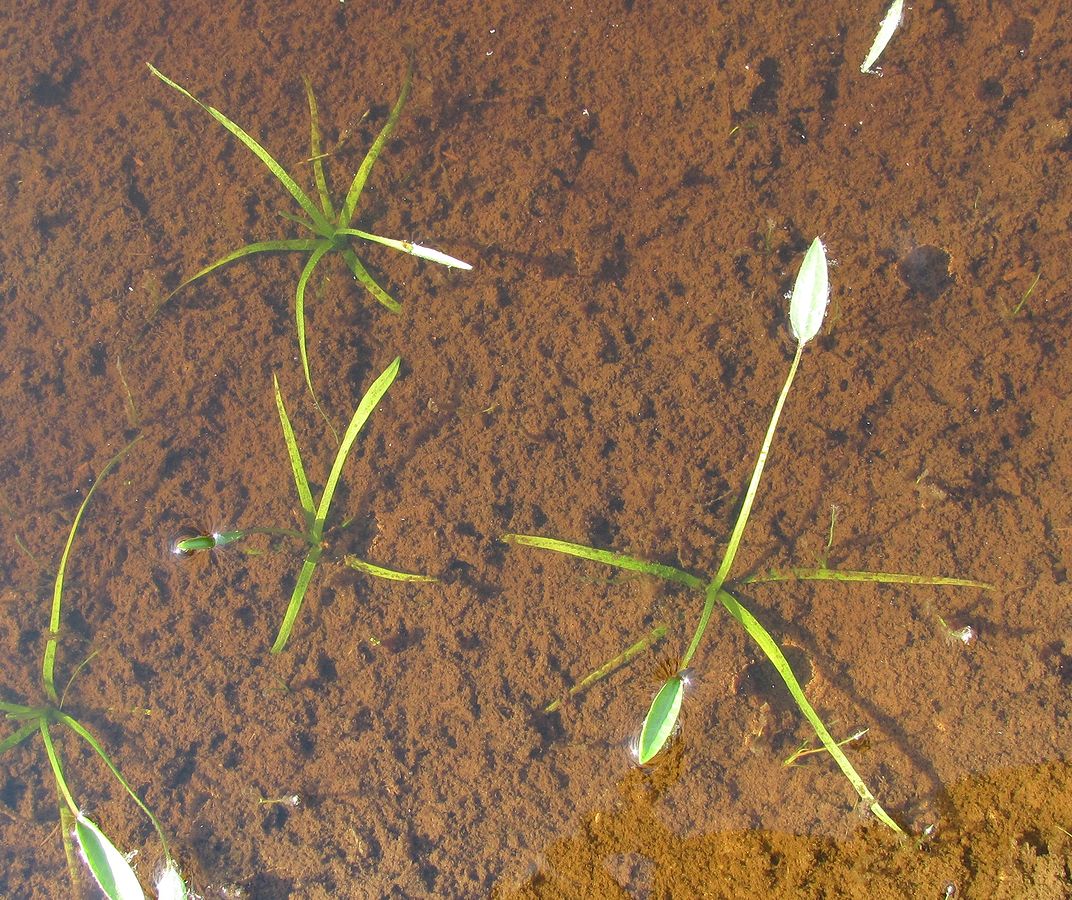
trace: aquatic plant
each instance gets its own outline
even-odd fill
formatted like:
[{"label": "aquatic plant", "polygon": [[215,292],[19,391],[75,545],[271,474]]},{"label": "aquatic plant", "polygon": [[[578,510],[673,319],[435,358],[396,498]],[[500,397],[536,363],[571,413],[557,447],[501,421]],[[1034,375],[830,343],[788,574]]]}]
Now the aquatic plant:
[{"label": "aquatic plant", "polygon": [[[130,864],[99,827],[86,816],[74,798],[52,734],[53,726],[64,726],[86,742],[152,823],[163,848],[165,859],[165,875],[170,892],[166,897],[186,898],[187,891],[177,865],[173,859],[161,824],[117,768],[97,738],[80,722],[64,710],[64,693],[57,692],[55,674],[62,615],[64,579],[79,525],[92,496],[107,475],[140,438],[135,438],[107,463],[87,493],[74,518],[58,566],[54,584],[48,637],[42,657],[42,683],[46,703],[35,707],[0,699],[0,709],[6,718],[18,723],[16,730],[0,741],[0,754],[39,733],[54,779],[58,796],[63,840],[72,881],[76,885],[79,881],[72,845],[72,837],[85,863],[105,895],[113,900],[127,900],[144,897],[139,881]],[[68,683],[67,688],[88,660],[84,660],[75,670]],[[101,786],[101,780],[89,780],[94,789]]]},{"label": "aquatic plant", "polygon": [[307,386],[315,399],[307,348],[304,305],[306,285],[321,259],[330,252],[339,253],[356,280],[380,303],[392,312],[401,313],[401,305],[374,280],[351,246],[353,237],[375,243],[452,268],[472,269],[471,265],[437,250],[407,241],[383,237],[351,226],[358,204],[371,170],[396,126],[412,86],[412,64],[407,69],[401,91],[385,123],[361,163],[340,206],[337,210],[330,194],[321,146],[317,105],[310,80],[304,79],[310,115],[310,155],[319,203],[319,207],[274,157],[248,133],[217,109],[204,103],[187,90],[147,63],[153,75],[198,105],[256,155],[299,205],[305,216],[283,215],[311,233],[309,237],[261,241],[248,244],[223,256],[186,279],[163,300],[161,307],[185,287],[228,263],[259,253],[270,252],[297,252],[308,254],[295,291],[295,317],[300,357]]},{"label": "aquatic plant", "polygon": [[[397,356],[372,384],[358,405],[340,443],[318,502],[314,501],[297,442],[282,396],[277,379],[273,378],[275,400],[289,460],[303,514],[305,530],[258,527],[232,531],[196,534],[176,540],[172,549],[176,554],[190,556],[224,547],[256,534],[263,534],[296,538],[307,546],[307,552],[292,592],[285,615],[270,652],[279,653],[285,648],[312,578],[326,548],[324,540],[325,525],[340,477],[350,451],[363,426],[398,375],[402,359]],[[343,563],[357,571],[388,580],[415,582],[435,582],[435,577],[392,570],[369,562],[352,555],[345,555]]]},{"label": "aquatic plant", "polygon": [[860,70],[862,74],[881,74],[881,71],[875,68],[878,60],[901,23],[904,7],[904,0],[893,0],[880,24],[879,29],[868,53],[861,65]]},{"label": "aquatic plant", "polygon": [[[825,251],[818,237],[808,249],[797,276],[790,304],[790,327],[798,344],[790,369],[776,403],[724,555],[714,577],[700,577],[677,568],[610,551],[536,535],[508,534],[502,538],[509,543],[549,550],[668,580],[705,595],[699,622],[675,672],[663,682],[644,717],[636,747],[637,761],[643,765],[652,760],[675,733],[692,662],[716,605],[721,605],[747,632],[775,668],[802,714],[813,728],[820,741],[873,814],[891,829],[901,834],[902,828],[888,815],[853,766],[840,744],[833,737],[808,699],[777,641],[734,593],[741,586],[792,580],[817,580],[895,584],[949,585],[988,588],[987,584],[966,579],[894,573],[829,569],[824,561],[816,568],[796,568],[783,572],[774,571],[733,580],[729,578],[755,498],[782,410],[798,369],[805,345],[817,334],[823,320],[829,296],[828,272]],[[602,676],[609,667],[605,666],[596,671]],[[595,680],[589,675],[582,684]]]}]

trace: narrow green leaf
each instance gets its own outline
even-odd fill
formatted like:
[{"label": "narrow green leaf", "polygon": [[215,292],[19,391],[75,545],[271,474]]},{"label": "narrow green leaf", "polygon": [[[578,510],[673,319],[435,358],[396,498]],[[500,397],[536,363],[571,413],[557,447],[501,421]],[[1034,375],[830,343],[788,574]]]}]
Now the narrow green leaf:
[{"label": "narrow green leaf", "polygon": [[358,571],[377,577],[389,580],[404,582],[438,582],[437,578],[433,576],[409,573],[390,569],[371,563],[353,555],[348,555],[343,558],[346,565]]},{"label": "narrow green leaf", "polygon": [[663,747],[675,730],[681,707],[684,691],[684,680],[679,674],[667,680],[654,698],[642,725],[637,756],[638,762],[645,766]]},{"label": "narrow green leaf", "polygon": [[56,711],[57,720],[71,729],[90,745],[93,750],[105,764],[113,776],[121,785],[139,808],[144,812],[151,822],[164,850],[166,856],[170,855],[169,846],[161,823],[117,768],[98,740],[77,720],[62,711]]},{"label": "narrow green leaf", "polygon": [[400,315],[402,310],[401,305],[391,297],[389,293],[384,289],[373,279],[352,249],[347,248],[342,251],[344,260],[357,281],[369,291],[378,302],[390,311]]},{"label": "narrow green leaf", "polygon": [[75,819],[75,836],[85,861],[98,884],[109,900],[144,900],[144,893],[135,873],[126,859],[96,825],[80,813]]},{"label": "narrow green leaf", "polygon": [[276,404],[292,469],[293,475],[303,511],[305,515],[307,527],[311,528],[315,515],[314,505],[310,489],[293,429],[285,408],[277,378],[273,372],[273,380]]},{"label": "narrow green leaf", "polygon": [[276,654],[282,652],[287,643],[310,582],[323,551],[318,545],[311,548],[304,562],[287,607],[285,616],[276,639],[271,649],[272,653]]},{"label": "narrow green leaf", "polygon": [[396,126],[412,86],[413,63],[409,62],[400,94],[385,124],[364,158],[352,182],[337,221],[337,227],[349,228],[361,194],[373,166]]},{"label": "narrow green leaf", "polygon": [[306,285],[320,259],[331,249],[331,243],[323,241],[313,252],[307,261],[299,278],[295,296],[295,315],[301,362],[307,385],[316,405],[320,408],[312,382],[307,348],[305,323],[304,300]]},{"label": "narrow green leaf", "polygon": [[[571,698],[591,685],[607,676],[620,667],[625,665],[638,655],[665,636],[668,627],[660,623],[649,634],[586,676],[580,681],[569,689],[567,696]],[[544,708],[544,712],[550,713],[555,711],[561,707],[563,701],[555,699]]]},{"label": "narrow green leaf", "polygon": [[370,387],[360,402],[345,432],[337,452],[317,509],[312,535],[315,541],[321,540],[323,528],[338,481],[350,450],[355,440],[365,423],[397,376],[400,368],[401,358],[397,356]]},{"label": "narrow green leaf", "polygon": [[[799,366],[805,344],[805,340],[800,340],[786,379],[775,405],[754,469],[724,555],[715,576],[708,586],[700,621],[681,662],[683,668],[688,666],[697,650],[713,611],[715,597],[728,577],[742,538],[755,498],[776,429],[790,389]],[[825,254],[821,260],[825,268]]]},{"label": "narrow green leaf", "polygon": [[42,664],[42,678],[46,694],[52,703],[58,703],[58,695],[55,688],[55,664],[58,640],[61,622],[62,596],[67,565],[81,519],[96,489],[108,474],[141,437],[139,434],[108,461],[86,495],[73,520],[64,549],[61,556],[54,585],[52,606],[49,627],[50,636],[46,644]]},{"label": "narrow green leaf", "polygon": [[321,151],[321,135],[319,127],[318,108],[311,82],[307,76],[302,76],[306,91],[310,116],[310,156],[313,164],[314,176],[323,212],[326,219],[330,220],[334,219],[334,210],[330,196],[323,164],[323,155]]},{"label": "narrow green leaf", "polygon": [[677,583],[693,589],[702,590],[705,584],[703,580],[677,568],[609,551],[555,539],[531,535],[515,534],[506,534],[501,537],[504,542],[553,551],[605,564],[626,570],[635,571]]},{"label": "narrow green leaf", "polygon": [[42,708],[28,706],[0,700],[0,711],[7,713],[7,718],[20,719],[31,717],[39,717],[42,712]]},{"label": "narrow green leaf", "polygon": [[182,290],[195,281],[223,266],[240,259],[257,253],[272,252],[302,252],[314,250],[325,243],[324,238],[302,238],[254,242],[229,253],[200,270],[179,284],[164,300],[160,305],[161,307]]},{"label": "narrow green leaf", "polygon": [[215,108],[202,102],[187,90],[164,75],[150,63],[147,64],[151,72],[162,81],[191,100],[210,115],[260,159],[269,170],[306,212],[323,233],[331,233],[331,225],[324,215],[293,179],[265,148],[239,126]]},{"label": "narrow green leaf", "polygon": [[0,754],[16,746],[33,734],[39,730],[39,724],[36,719],[25,724],[0,742]]},{"label": "narrow green leaf", "polygon": [[810,246],[802,262],[792,293],[790,304],[790,321],[793,334],[801,344],[808,342],[815,336],[821,326],[829,298],[828,268],[825,250],[820,240],[817,236]]},{"label": "narrow green leaf", "polygon": [[[859,796],[881,822],[899,834],[903,834],[902,830],[877,801],[806,697],[786,658],[774,639],[759,621],[734,596],[723,590],[717,590],[717,599],[730,614],[735,619],[743,626],[778,672],[801,712],[812,726],[824,747],[832,756],[843,773],[853,786]],[[708,587],[709,597],[713,591]]]},{"label": "narrow green leaf", "polygon": [[825,568],[792,568],[784,571],[773,570],[769,572],[741,579],[737,584],[753,584],[800,580],[821,580],[839,582],[865,582],[885,584],[908,584],[938,586],[956,586],[989,590],[994,588],[992,584],[974,580],[943,576],[936,576],[852,570],[837,570]]}]

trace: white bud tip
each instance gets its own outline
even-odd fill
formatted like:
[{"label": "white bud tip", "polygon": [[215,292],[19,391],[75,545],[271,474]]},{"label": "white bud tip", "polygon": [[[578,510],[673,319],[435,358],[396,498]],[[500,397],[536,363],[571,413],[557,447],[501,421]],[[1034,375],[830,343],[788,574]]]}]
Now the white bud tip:
[{"label": "white bud tip", "polygon": [[829,298],[828,268],[825,249],[820,239],[816,236],[806,253],[795,282],[790,303],[790,323],[794,337],[802,344],[812,339],[817,333],[822,324]]},{"label": "white bud tip", "polygon": [[468,270],[473,269],[472,265],[434,249],[415,244],[410,244],[410,252],[415,256],[432,261],[450,268],[457,268]]},{"label": "white bud tip", "polygon": [[169,860],[157,878],[155,886],[159,900],[186,900],[190,896],[186,885],[176,864],[173,860]]}]

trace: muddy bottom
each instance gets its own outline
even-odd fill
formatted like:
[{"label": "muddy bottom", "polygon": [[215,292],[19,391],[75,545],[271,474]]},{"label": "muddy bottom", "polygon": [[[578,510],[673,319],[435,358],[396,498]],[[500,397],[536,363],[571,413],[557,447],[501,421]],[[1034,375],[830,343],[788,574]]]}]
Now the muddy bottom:
[{"label": "muddy bottom", "polygon": [[[0,365],[0,700],[37,706],[55,571],[74,515],[105,462],[136,434],[142,438],[92,498],[68,564],[56,677],[65,710],[89,728],[160,821],[196,891],[206,897],[710,897],[777,896],[1062,897],[1072,894],[1068,595],[1072,298],[1067,265],[1072,204],[1072,25],[1057,4],[915,3],[871,76],[859,71],[885,10],[882,3],[751,4],[148,3],[18,3],[0,13],[3,105]],[[811,702],[838,741],[868,729],[844,751],[907,838],[879,824],[826,754],[784,760],[817,739],[740,625],[718,608],[696,656],[680,734],[650,768],[635,768],[628,750],[659,682],[683,654],[702,610],[702,594],[588,561],[501,542],[505,533],[536,534],[623,552],[709,577],[716,571],[793,352],[785,293],[816,234],[830,254],[831,304],[820,336],[805,350],[732,572],[739,597],[787,652]],[[249,242],[302,238],[301,208],[258,159],[193,102],[150,74],[146,61],[253,134],[319,206],[304,75],[316,92],[327,182],[335,211],[398,96],[411,58],[414,87],[356,207],[355,227],[436,248],[475,266],[460,272],[353,238],[350,246],[403,311],[392,314],[355,280],[341,253],[327,253],[305,286],[306,343],[320,414],[306,385],[296,339],[295,292],[309,252],[261,253],[222,267],[164,299],[196,271]],[[0,895],[70,897],[54,780],[39,734],[0,756]],[[276,375],[315,498],[328,480],[340,433],[371,383],[398,354],[402,370],[355,441],[325,524],[322,554],[284,653],[270,653],[308,546],[265,534],[187,560],[168,552],[180,532],[306,528],[272,389]],[[52,726],[73,796],[148,878],[164,856],[151,824],[83,741]],[[739,580],[823,562],[835,569],[959,576],[993,588]],[[549,715],[545,705],[658,627],[662,639]],[[345,566],[347,554],[437,582],[388,581]]]}]

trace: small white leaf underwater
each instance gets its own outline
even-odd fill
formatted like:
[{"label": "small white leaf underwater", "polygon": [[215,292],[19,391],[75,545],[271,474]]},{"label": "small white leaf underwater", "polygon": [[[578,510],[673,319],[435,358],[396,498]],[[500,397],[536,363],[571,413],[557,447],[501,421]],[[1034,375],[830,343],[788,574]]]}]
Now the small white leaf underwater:
[{"label": "small white leaf underwater", "polygon": [[902,19],[904,0],[893,0],[886,14],[881,23],[875,39],[860,69],[863,74],[880,74],[874,67],[882,53],[892,38]]},{"label": "small white leaf underwater", "polygon": [[802,344],[812,339],[821,326],[829,298],[828,266],[824,246],[817,236],[810,246],[801,264],[793,290],[790,305],[790,323],[794,337]]},{"label": "small white leaf underwater", "polygon": [[471,264],[467,263],[435,249],[415,244],[409,244],[408,252],[415,256],[444,265],[449,268],[458,268],[466,270],[470,270],[473,268]]},{"label": "small white leaf underwater", "polygon": [[170,858],[156,880],[156,888],[158,900],[187,900],[190,896],[189,892],[176,863]]},{"label": "small white leaf underwater", "polygon": [[95,824],[81,814],[75,820],[74,835],[86,863],[98,884],[109,900],[144,900],[144,894],[139,881],[128,861]]}]

